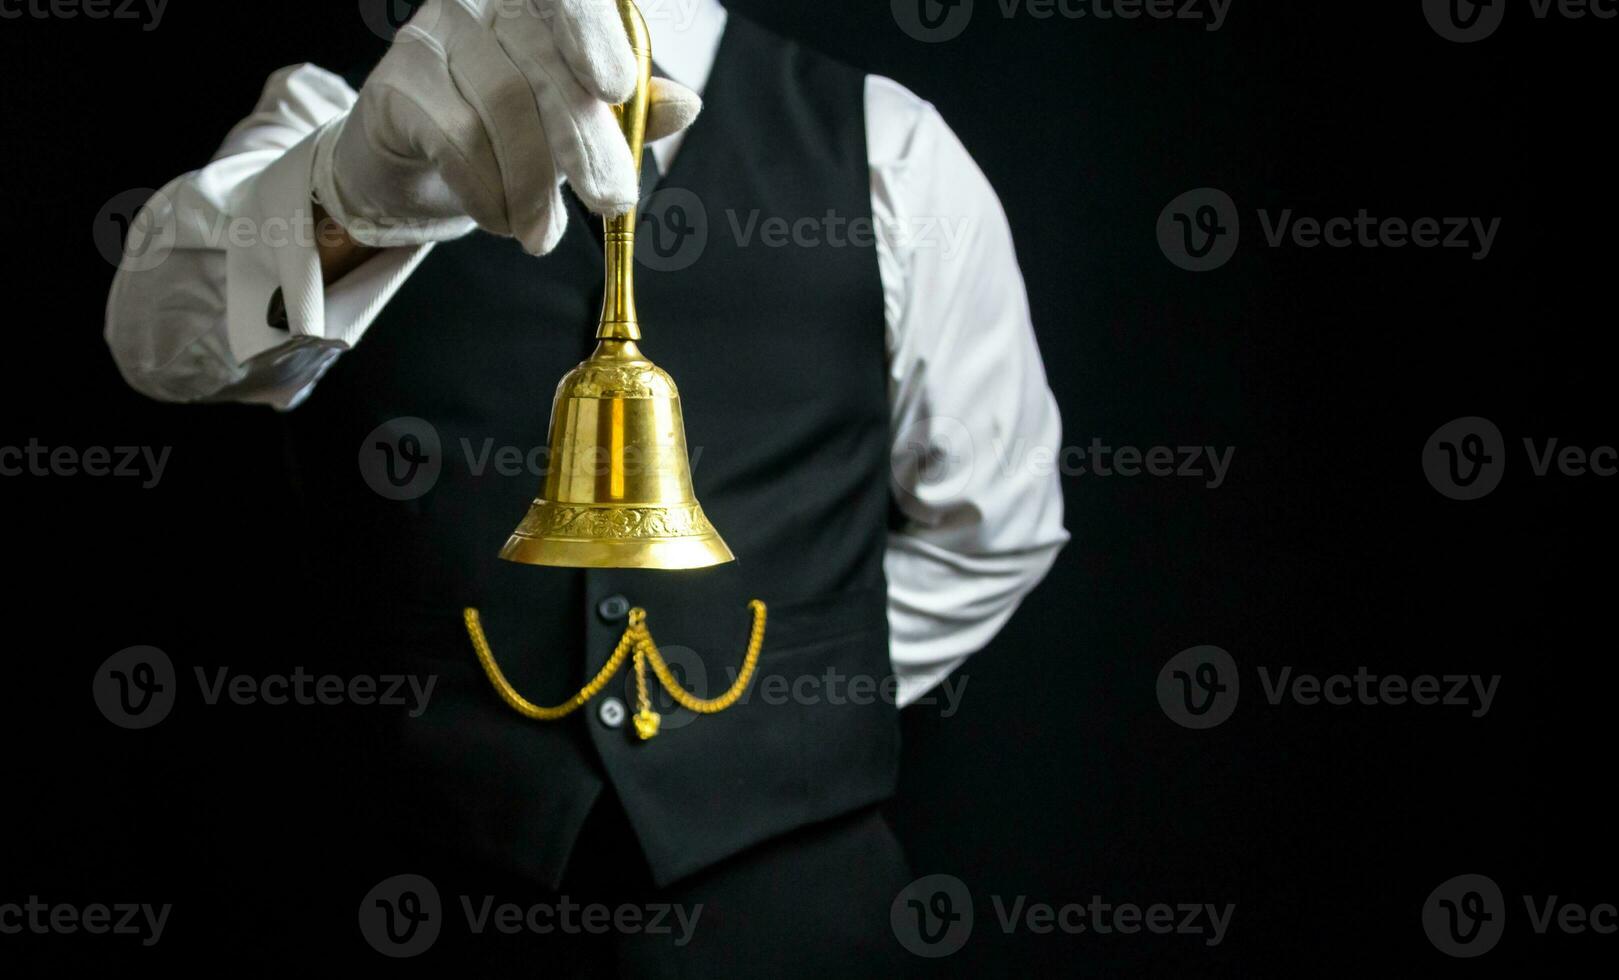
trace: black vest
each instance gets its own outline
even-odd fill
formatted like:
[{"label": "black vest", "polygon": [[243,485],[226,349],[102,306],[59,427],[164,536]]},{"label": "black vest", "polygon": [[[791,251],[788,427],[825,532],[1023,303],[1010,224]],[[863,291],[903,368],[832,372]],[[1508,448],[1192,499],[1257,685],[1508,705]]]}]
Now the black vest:
[{"label": "black vest", "polygon": [[[659,883],[685,876],[767,838],[887,798],[896,781],[899,730],[891,696],[851,695],[849,678],[890,678],[883,552],[888,521],[889,431],[882,296],[875,251],[847,228],[871,221],[862,75],[731,14],[705,94],[705,108],[642,216],[636,284],[646,352],[680,384],[698,498],[738,561],[702,571],[573,571],[507,563],[495,555],[541,483],[538,469],[505,466],[520,455],[541,463],[554,385],[590,349],[604,271],[595,218],[576,208],[559,249],[535,260],[510,241],[481,233],[436,247],[354,349],[339,358],[306,403],[287,416],[289,456],[308,511],[313,579],[300,598],[318,608],[324,634],[376,669],[437,674],[431,708],[416,720],[390,715],[376,763],[393,763],[388,812],[423,834],[554,886],[605,779],[617,791]],[[770,618],[757,675],[743,701],[716,715],[694,716],[661,700],[665,730],[649,743],[602,722],[597,705],[610,695],[635,708],[629,666],[600,696],[564,722],[530,722],[501,703],[480,671],[462,624],[462,607],[479,607],[494,654],[517,689],[537,704],[562,702],[605,662],[626,624],[618,597],[645,608],[651,633],[699,696],[725,691],[743,659],[753,597],[767,602]],[[390,500],[369,488],[355,459],[376,427],[406,416],[426,421],[439,440],[439,477],[416,499]],[[763,234],[783,219],[834,232],[807,248]]]}]

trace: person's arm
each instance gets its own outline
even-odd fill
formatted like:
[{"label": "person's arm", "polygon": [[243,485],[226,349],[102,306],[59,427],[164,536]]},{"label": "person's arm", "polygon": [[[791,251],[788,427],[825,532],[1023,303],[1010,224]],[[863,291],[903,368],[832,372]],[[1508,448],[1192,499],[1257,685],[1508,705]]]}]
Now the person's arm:
[{"label": "person's arm", "polygon": [[[575,3],[540,9],[426,0],[401,30],[358,94],[332,73],[304,64],[272,75],[254,113],[235,128],[208,167],[174,181],[154,196],[136,223],[109,298],[105,336],[123,375],[134,388],[163,401],[238,400],[291,408],[302,400],[337,356],[355,343],[433,243],[458,238],[477,228],[513,237],[534,256],[549,253],[565,232],[564,179],[591,210],[618,214],[634,206],[639,193],[634,162],[613,110],[635,88],[637,64],[624,20],[615,4]],[[645,135],[650,142],[684,129],[701,109],[697,94],[668,79],[654,79]]]},{"label": "person's arm", "polygon": [[340,352],[355,344],[431,245],[372,250],[356,243],[310,199],[310,179],[316,134],[353,105],[357,94],[340,77],[310,64],[284,68],[269,77],[254,111],[230,131],[211,163],[168,184],[152,197],[135,226],[149,244],[141,255],[127,254],[111,286],[104,334],[120,371],[131,386],[154,399],[180,402],[226,400],[265,403],[285,410],[299,403]]},{"label": "person's arm", "polygon": [[889,536],[885,558],[891,649],[900,706],[911,704],[989,642],[1045,574],[1069,536],[1063,525],[1063,500],[1056,467],[1062,426],[1037,347],[1008,223],[991,186],[932,106],[886,78],[868,77],[865,98],[878,257],[884,291],[892,426],[892,492],[905,524]]}]

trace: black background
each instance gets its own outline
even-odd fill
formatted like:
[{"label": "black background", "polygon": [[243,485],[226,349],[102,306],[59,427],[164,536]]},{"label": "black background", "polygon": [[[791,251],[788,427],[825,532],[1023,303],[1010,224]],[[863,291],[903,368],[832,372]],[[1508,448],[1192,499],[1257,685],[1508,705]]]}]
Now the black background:
[{"label": "black background", "polygon": [[[899,30],[886,2],[731,0],[730,7],[920,93],[939,108],[999,191],[1012,226],[1067,444],[1235,446],[1232,472],[1218,490],[1185,478],[1066,477],[1070,547],[994,645],[969,662],[960,712],[909,709],[902,795],[889,809],[918,873],[954,873],[974,891],[978,925],[965,949],[933,966],[962,977],[1042,968],[1083,975],[1241,976],[1489,971],[1532,959],[1554,967],[1613,951],[1619,936],[1533,934],[1520,896],[1619,901],[1609,794],[1612,758],[1614,479],[1531,475],[1523,438],[1613,445],[1613,190],[1611,62],[1619,21],[1533,19],[1524,0],[1487,42],[1454,45],[1431,31],[1417,1],[1328,5],[1235,0],[1220,32],[1185,22],[1005,18],[985,0],[961,38],[924,45]],[[154,32],[127,21],[3,20],[6,322],[0,444],[174,446],[161,486],[94,478],[0,477],[5,506],[4,843],[0,900],[174,902],[165,941],[146,951],[106,936],[0,936],[0,962],[25,960],[42,974],[108,956],[170,962],[217,954],[221,973],[324,963],[366,951],[348,918],[357,897],[323,887],[319,869],[341,842],[320,833],[342,799],[301,780],[299,758],[274,752],[274,727],[304,720],[244,711],[175,718],[147,733],[109,726],[88,697],[93,671],[113,651],[150,642],[189,665],[251,665],[272,641],[277,610],[300,600],[274,486],[281,461],[269,410],[155,405],[124,387],[100,337],[110,267],[91,239],[99,208],[123,190],[160,185],[204,162],[274,68],[302,60],[343,67],[377,44],[350,0],[241,5],[175,0]],[[1227,940],[1211,949],[1192,937],[1002,934],[989,896],[1062,904],[1099,894],[1113,901],[1237,903]],[[1476,719],[1464,707],[1269,705],[1254,671],[1502,674],[1493,710]],[[1266,247],[1256,213],[1501,218],[1495,250],[1482,262],[1459,250]],[[1490,875],[1509,897],[1506,939],[1481,961],[1448,960],[1426,940],[1419,910],[1435,885],[1463,872]],[[1193,275],[1165,261],[1153,226],[1171,198],[1203,185],[1224,189],[1243,213],[1243,245],[1223,269]],[[1209,732],[1181,729],[1158,707],[1154,680],[1170,655],[1201,643],[1230,650],[1245,684],[1234,718]],[[1437,426],[1473,414],[1498,424],[1511,457],[1500,489],[1478,502],[1446,500],[1425,480],[1420,453]]]}]

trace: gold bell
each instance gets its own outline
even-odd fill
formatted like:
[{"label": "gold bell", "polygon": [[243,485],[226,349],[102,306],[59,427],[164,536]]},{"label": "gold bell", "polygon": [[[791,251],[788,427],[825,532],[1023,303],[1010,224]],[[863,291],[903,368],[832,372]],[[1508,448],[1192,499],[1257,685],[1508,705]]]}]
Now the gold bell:
[{"label": "gold bell", "polygon": [[[552,409],[547,472],[540,493],[499,554],[506,560],[550,566],[685,569],[730,562],[734,556],[705,516],[693,493],[680,399],[672,378],[643,355],[636,344],[641,337],[633,297],[633,254],[636,211],[605,219],[604,245],[606,277],[596,350],[559,382]],[[633,0],[617,0],[638,64],[638,80],[631,99],[613,109],[639,168],[650,96],[651,48],[647,27]]]}]

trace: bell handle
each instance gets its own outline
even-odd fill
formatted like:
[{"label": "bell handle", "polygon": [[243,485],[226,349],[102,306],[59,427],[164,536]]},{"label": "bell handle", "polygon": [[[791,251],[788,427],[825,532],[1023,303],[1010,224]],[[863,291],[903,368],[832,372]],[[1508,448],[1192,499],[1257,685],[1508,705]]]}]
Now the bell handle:
[{"label": "bell handle", "polygon": [[[633,205],[625,214],[604,217],[605,290],[602,314],[596,335],[598,339],[633,341],[641,339],[634,301],[633,278],[634,231],[637,221],[637,208]],[[650,96],[652,56],[650,35],[645,21],[634,0],[617,0],[617,4],[636,62],[636,83],[628,100],[613,109],[631,154],[637,178],[640,174]]]}]

